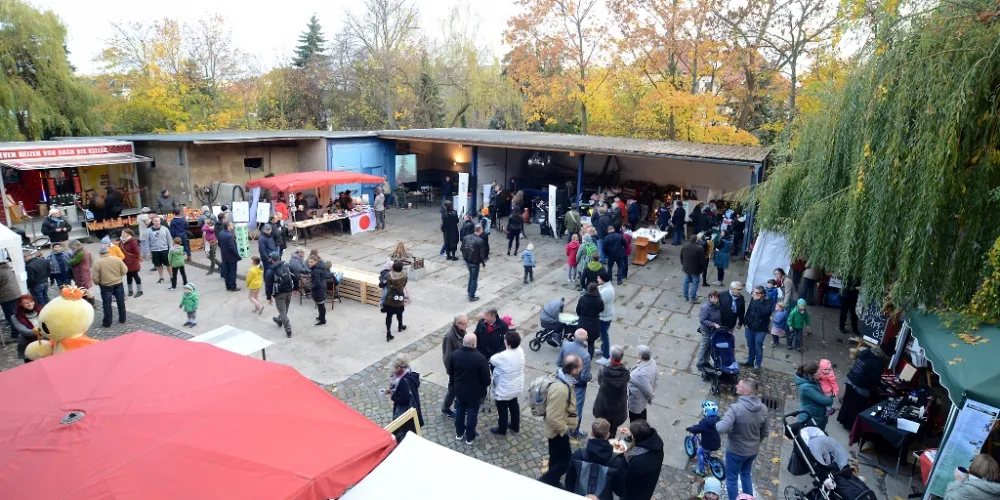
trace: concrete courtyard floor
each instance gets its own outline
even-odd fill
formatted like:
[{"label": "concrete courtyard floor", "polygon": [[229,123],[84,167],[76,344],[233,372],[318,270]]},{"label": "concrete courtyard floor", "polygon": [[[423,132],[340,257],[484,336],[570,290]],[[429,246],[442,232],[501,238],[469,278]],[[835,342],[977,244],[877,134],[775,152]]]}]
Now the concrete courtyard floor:
[{"label": "concrete courtyard floor", "polygon": [[[127,300],[129,324],[101,332],[99,310],[90,336],[106,338],[137,329],[186,338],[226,324],[250,330],[275,343],[267,351],[268,361],[288,364],[382,426],[391,422],[391,402],[378,391],[388,386],[391,359],[399,352],[409,355],[413,369],[422,374],[421,397],[425,422],[423,435],[445,446],[530,477],[537,477],[547,466],[547,448],[539,419],[532,418],[522,403],[522,432],[498,438],[487,431],[495,422],[496,412],[490,407],[481,414],[478,427],[481,438],[471,447],[454,440],[454,422],[439,413],[447,382],[440,356],[440,340],[456,314],[468,314],[473,326],[485,308],[493,307],[512,318],[526,342],[538,328],[538,311],[547,300],[565,296],[568,310],[574,310],[577,294],[567,282],[564,242],[539,236],[538,226],[527,226],[528,241],[534,244],[537,264],[534,281],[523,285],[520,259],[506,256],[506,238],[496,232],[491,239],[491,258],[479,276],[479,303],[466,300],[467,271],[463,262],[451,262],[438,255],[441,244],[438,209],[389,210],[386,231],[356,235],[326,235],[308,241],[307,249],[318,249],[324,259],[341,266],[377,273],[400,240],[412,254],[426,259],[426,276],[408,283],[413,300],[403,316],[408,329],[387,344],[384,335],[384,317],[375,306],[344,300],[327,313],[327,326],[314,327],[315,307],[307,297],[300,306],[296,297],[290,311],[294,334],[290,339],[270,320],[276,309],[268,306],[262,316],[254,314],[245,291],[228,293],[217,273],[206,277],[207,261],[204,252],[196,252],[187,270],[189,280],[196,284],[201,298],[197,328],[182,328],[186,315],[178,308],[182,291],[168,291],[169,279],[158,285],[148,262],[143,264],[144,297]],[[617,286],[611,342],[625,346],[628,364],[633,365],[636,345],[650,345],[661,371],[655,397],[649,409],[649,420],[665,441],[665,456],[657,499],[688,499],[699,490],[700,480],[690,473],[691,464],[683,450],[684,428],[698,422],[701,401],[710,397],[708,386],[693,368],[698,344],[697,307],[683,302],[681,295],[682,280],[676,247],[665,245],[657,258],[645,266],[631,266],[627,285]],[[791,373],[805,359],[831,359],[843,384],[848,366],[846,337],[837,333],[837,311],[812,307],[814,336],[807,338],[804,353],[766,347],[764,369],[757,377],[770,410],[772,428],[754,465],[754,485],[759,498],[782,498],[785,486],[809,484],[804,479],[791,477],[783,467],[791,452],[791,442],[782,438],[779,415],[799,408]],[[883,500],[904,497],[906,478],[887,477],[862,466],[862,474]],[[556,350],[544,344],[538,353],[526,349],[526,384],[538,375],[555,371]],[[583,429],[589,428],[599,366],[593,364],[594,379],[587,391]],[[734,259],[725,281],[746,279],[746,264]],[[11,345],[4,348],[1,369],[18,365]],[[834,421],[827,430],[846,445],[846,434]],[[738,357],[742,360],[747,353],[741,330],[736,332]],[[239,266],[240,288],[250,260],[245,258]],[[725,395],[715,398],[725,410],[734,399]],[[698,290],[702,300],[708,291]]]}]

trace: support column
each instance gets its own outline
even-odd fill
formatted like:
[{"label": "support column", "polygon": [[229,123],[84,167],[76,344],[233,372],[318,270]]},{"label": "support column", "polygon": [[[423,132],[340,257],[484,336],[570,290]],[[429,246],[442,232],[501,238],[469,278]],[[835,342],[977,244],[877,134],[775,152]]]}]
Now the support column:
[{"label": "support column", "polygon": [[582,186],[584,169],[585,159],[586,154],[580,154],[578,162],[577,183],[577,189],[575,201],[570,204],[578,209],[582,203]]},{"label": "support column", "polygon": [[[756,201],[754,205],[747,208],[745,212],[747,220],[744,232],[744,238],[740,254],[740,258],[744,257],[751,241],[756,210]],[[760,182],[763,170],[763,164],[758,164],[751,169],[751,183],[750,187],[751,197],[755,193],[756,187]]]},{"label": "support column", "polygon": [[471,200],[470,199],[469,213],[478,213],[479,211],[477,205],[477,196],[479,189],[479,182],[477,177],[478,169],[478,146],[472,146],[471,169],[470,178]]}]

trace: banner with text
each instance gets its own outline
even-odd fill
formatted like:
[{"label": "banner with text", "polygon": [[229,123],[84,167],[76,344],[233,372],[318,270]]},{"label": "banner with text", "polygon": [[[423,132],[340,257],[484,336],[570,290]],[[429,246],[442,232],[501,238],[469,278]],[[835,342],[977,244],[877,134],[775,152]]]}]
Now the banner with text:
[{"label": "banner with text", "polygon": [[458,191],[456,195],[457,200],[455,204],[459,217],[463,217],[468,209],[469,177],[469,173],[459,173]]},{"label": "banner with text", "polygon": [[548,206],[549,214],[549,223],[552,229],[552,235],[557,237],[557,228],[556,207],[557,189],[555,185],[549,185],[549,201],[548,199],[549,207]]}]

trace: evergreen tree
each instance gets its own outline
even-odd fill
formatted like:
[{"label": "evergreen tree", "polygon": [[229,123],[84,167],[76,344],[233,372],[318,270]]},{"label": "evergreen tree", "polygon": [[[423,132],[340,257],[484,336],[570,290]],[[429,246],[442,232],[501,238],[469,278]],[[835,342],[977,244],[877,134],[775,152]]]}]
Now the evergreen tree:
[{"label": "evergreen tree", "polygon": [[65,47],[66,29],[52,11],[43,12],[20,0],[1,0],[0,5],[0,111],[0,140],[38,140],[61,136],[99,135],[103,130],[93,109],[98,101],[91,87],[75,77],[68,61]]},{"label": "evergreen tree", "polygon": [[444,103],[437,84],[432,75],[426,56],[422,60],[420,77],[417,83],[416,96],[417,100],[415,108],[415,125],[424,128],[435,128],[444,126]]},{"label": "evergreen tree", "polygon": [[305,32],[303,32],[299,38],[300,45],[296,49],[296,54],[293,60],[294,67],[303,68],[309,63],[313,56],[322,54],[325,49],[326,40],[323,36],[321,27],[316,16],[314,14],[310,19]]}]

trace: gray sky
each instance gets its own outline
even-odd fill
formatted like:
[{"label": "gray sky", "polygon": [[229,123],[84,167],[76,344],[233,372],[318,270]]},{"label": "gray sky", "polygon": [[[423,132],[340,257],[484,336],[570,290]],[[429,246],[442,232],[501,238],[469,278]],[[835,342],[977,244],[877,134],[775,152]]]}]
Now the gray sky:
[{"label": "gray sky", "polygon": [[[359,6],[361,0],[281,0],[255,3],[251,0],[170,0],[162,1],[108,0],[28,0],[38,8],[54,11],[67,27],[71,63],[75,65],[79,73],[86,74],[97,72],[101,66],[93,61],[112,34],[112,23],[156,20],[166,17],[189,23],[217,12],[226,17],[232,29],[234,45],[245,52],[255,55],[265,68],[273,66],[281,55],[290,56],[310,16],[316,13],[328,38],[342,27],[347,6]],[[497,56],[503,54],[502,33],[507,25],[507,20],[518,11],[513,0],[465,0],[479,19],[477,38]],[[460,0],[414,0],[420,12],[423,35],[428,38],[437,38],[441,32],[441,21]]]}]

